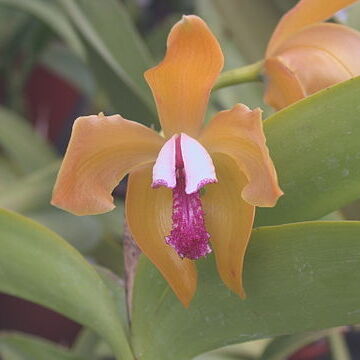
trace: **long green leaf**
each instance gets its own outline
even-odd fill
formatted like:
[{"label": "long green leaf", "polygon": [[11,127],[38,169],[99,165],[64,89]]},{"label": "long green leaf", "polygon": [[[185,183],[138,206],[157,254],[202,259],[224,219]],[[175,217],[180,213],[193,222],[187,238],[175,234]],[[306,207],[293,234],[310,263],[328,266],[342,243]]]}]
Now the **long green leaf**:
[{"label": "long green leaf", "polygon": [[247,1],[229,0],[225,1],[217,0],[211,0],[211,3],[215,6],[218,13],[221,17],[224,25],[240,52],[249,63],[254,62],[263,58],[268,40],[280,17],[281,13],[278,8],[272,1],[257,0]]},{"label": "long green leaf", "polygon": [[298,221],[317,219],[359,198],[360,168],[360,149],[359,145],[360,133],[360,107],[356,105],[360,96],[360,77],[358,77],[324,90],[293,105],[275,114],[265,121],[264,127],[270,152],[276,166],[281,186],[285,194],[280,200],[277,206],[272,209],[258,208],[256,225],[270,225]]},{"label": "long green leaf", "polygon": [[26,218],[11,212],[0,210],[0,291],[17,296],[50,308],[92,329],[108,341],[112,347],[118,359],[127,360],[133,359],[118,311],[117,306],[111,293],[98,274],[86,261],[81,255],[64,240],[46,228]]},{"label": "long green leaf", "polygon": [[82,253],[88,253],[98,246],[105,231],[99,217],[89,216],[85,216],[79,217],[49,205],[35,211],[27,212],[24,215],[36,221],[54,231],[65,239],[74,247]]},{"label": "long green leaf", "polygon": [[84,57],[84,48],[79,38],[75,32],[71,24],[68,20],[56,5],[54,1],[32,0],[0,0],[0,4],[15,8],[30,14],[38,18],[44,22],[68,44],[80,57]]},{"label": "long green leaf", "polygon": [[48,45],[41,58],[41,63],[44,65],[63,79],[79,89],[82,93],[91,98],[95,96],[95,86],[94,79],[88,68],[85,65],[70,49],[62,44],[57,43],[53,43]]},{"label": "long green leaf", "polygon": [[228,344],[248,341],[254,339],[306,331],[311,331],[346,324],[353,324],[360,321],[360,288],[356,285],[360,280],[360,222],[312,222],[260,228],[253,231],[245,263],[245,288],[247,292],[247,300],[242,300],[226,288],[217,276],[212,256],[197,263],[200,271],[199,285],[196,295],[188,310],[182,306],[153,265],[143,257],[140,262],[135,283],[132,320],[133,346],[138,359],[144,360],[163,359],[190,359],[196,355]]},{"label": "long green leaf", "polygon": [[154,104],[149,90],[143,78],[143,73],[151,64],[151,58],[141,38],[133,25],[124,5],[115,0],[100,1],[96,0],[59,0],[78,29],[84,39],[88,49],[88,59],[103,88],[107,93],[115,110],[132,119],[149,125],[157,123]]},{"label": "long green leaf", "polygon": [[17,333],[3,332],[5,333],[0,333],[0,355],[2,360],[86,360],[81,357],[73,354],[68,350],[58,345],[34,336]]},{"label": "long green leaf", "polygon": [[13,160],[20,172],[27,174],[33,171],[48,165],[49,162],[54,161],[57,157],[53,148],[42,138],[34,130],[26,121],[15,113],[3,107],[0,107],[0,145],[4,150],[11,160]]},{"label": "long green leaf", "polygon": [[4,156],[0,156],[0,175],[1,173],[0,180],[0,192],[10,184],[18,179],[18,175],[11,164],[11,162]]},{"label": "long green leaf", "polygon": [[123,280],[122,280],[116,275],[112,272],[106,268],[99,266],[95,266],[96,270],[101,277],[104,282],[110,290],[115,303],[117,304],[118,313],[120,318],[122,319],[122,323],[124,324],[124,328],[128,336],[130,332],[128,325],[128,318],[126,304],[126,298]]},{"label": "long green leaf", "polygon": [[44,168],[34,172],[18,180],[2,189],[0,193],[0,207],[20,212],[30,211],[44,206],[49,204],[51,198],[51,194],[60,164],[58,161],[52,163]]},{"label": "long green leaf", "polygon": [[319,331],[317,332],[309,333],[305,333],[290,335],[286,335],[277,337],[270,342],[266,347],[261,355],[257,360],[281,360],[286,359],[292,355],[296,351],[303,347],[324,337],[329,331]]},{"label": "long green leaf", "polygon": [[78,334],[74,343],[72,347],[72,352],[77,355],[84,357],[88,360],[97,360],[96,352],[97,346],[98,348],[100,338],[96,333],[91,330],[87,328],[83,328]]}]

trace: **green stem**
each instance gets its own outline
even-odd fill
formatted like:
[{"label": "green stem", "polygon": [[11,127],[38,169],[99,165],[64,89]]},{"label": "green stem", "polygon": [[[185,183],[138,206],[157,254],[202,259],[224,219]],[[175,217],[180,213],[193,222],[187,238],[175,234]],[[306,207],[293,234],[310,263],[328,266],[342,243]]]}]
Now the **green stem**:
[{"label": "green stem", "polygon": [[351,356],[348,349],[345,338],[341,331],[341,329],[337,328],[338,329],[333,329],[328,336],[329,341],[332,355],[332,359],[337,360],[351,360]]},{"label": "green stem", "polygon": [[227,71],[223,72],[219,77],[213,88],[213,91],[226,87],[243,83],[261,81],[261,72],[263,63],[263,59],[261,61],[245,66]]}]

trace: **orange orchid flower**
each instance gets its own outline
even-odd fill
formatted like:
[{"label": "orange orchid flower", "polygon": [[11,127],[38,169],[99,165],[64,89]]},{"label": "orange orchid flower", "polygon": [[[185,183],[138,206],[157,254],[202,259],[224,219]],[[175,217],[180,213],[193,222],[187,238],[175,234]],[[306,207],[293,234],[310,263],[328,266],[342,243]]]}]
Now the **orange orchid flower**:
[{"label": "orange orchid flower", "polygon": [[126,174],[130,174],[126,199],[126,217],[131,232],[136,242],[145,255],[156,265],[184,306],[188,306],[196,288],[197,276],[194,260],[214,250],[219,273],[226,285],[241,296],[244,296],[242,277],[243,261],[253,223],[255,206],[273,207],[282,193],[278,185],[276,173],[265,144],[260,109],[251,110],[244,105],[237,104],[232,110],[219,112],[206,127],[202,128],[210,91],[223,66],[223,54],[217,41],[205,23],[198,16],[186,16],[172,28],[168,39],[166,56],[162,62],[145,73],[145,77],[154,95],[164,136],[138,123],[127,120],[118,115],[106,116],[102,114],[77,118],[75,122],[67,151],[54,188],[52,204],[78,215],[97,214],[112,210],[114,206],[111,192]]},{"label": "orange orchid flower", "polygon": [[284,15],[278,24],[271,38],[267,48],[264,65],[268,83],[264,101],[278,110],[324,88],[349,79],[360,74],[360,33],[344,25],[322,22],[353,2],[357,0],[300,0],[297,5]]}]

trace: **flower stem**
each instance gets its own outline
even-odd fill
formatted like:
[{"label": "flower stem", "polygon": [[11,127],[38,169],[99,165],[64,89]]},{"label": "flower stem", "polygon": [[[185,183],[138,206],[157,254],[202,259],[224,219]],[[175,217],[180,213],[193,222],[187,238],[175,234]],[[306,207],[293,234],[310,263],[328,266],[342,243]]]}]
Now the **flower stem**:
[{"label": "flower stem", "polygon": [[243,83],[261,81],[261,72],[263,63],[263,59],[261,61],[245,66],[227,71],[223,72],[219,77],[213,88],[213,91],[226,87]]}]

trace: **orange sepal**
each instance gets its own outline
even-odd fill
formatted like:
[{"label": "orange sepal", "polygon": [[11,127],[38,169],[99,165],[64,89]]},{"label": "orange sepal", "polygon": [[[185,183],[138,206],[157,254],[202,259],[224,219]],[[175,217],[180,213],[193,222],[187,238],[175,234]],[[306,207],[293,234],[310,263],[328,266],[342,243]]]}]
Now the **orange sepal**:
[{"label": "orange sepal", "polygon": [[209,97],[210,91],[223,66],[223,55],[217,40],[203,20],[195,15],[186,16],[173,27],[169,35],[167,43],[167,50],[164,60],[158,65],[145,72],[145,77],[153,93],[157,107],[162,127],[166,136],[169,137],[176,133],[184,132],[193,137],[197,135],[202,124]]},{"label": "orange sepal", "polygon": [[57,178],[53,193],[52,204],[77,215],[99,214],[112,210],[114,206],[111,194],[114,188],[125,175],[138,166],[155,161],[161,147],[164,142],[163,138],[154,131],[138,123],[123,119],[120,115],[106,116],[101,114],[77,118],[75,122],[67,150]]},{"label": "orange sepal", "polygon": [[357,1],[358,0],[300,0],[296,5],[281,18],[269,42],[266,53],[266,57],[272,56],[283,43],[292,36],[306,27],[328,19],[338,11]]},{"label": "orange sepal", "polygon": [[283,193],[279,187],[276,172],[274,166],[270,157],[262,127],[261,113],[261,109],[250,110],[247,106],[240,104],[236,104],[232,110],[223,111],[218,113],[204,130],[199,139],[212,156],[217,153],[223,153],[233,158],[236,162],[242,172],[246,175],[248,183],[244,187],[241,194],[243,199],[254,206],[274,207],[278,199]]},{"label": "orange sepal", "polygon": [[163,187],[155,189],[151,188],[152,180],[152,166],[146,166],[136,170],[130,174],[128,185],[126,201],[126,217],[130,231],[136,242],[142,251],[152,262],[159,270],[184,306],[188,307],[196,289],[197,281],[197,272],[194,263],[187,259],[181,259],[174,249],[165,243],[165,236],[170,234],[172,223],[172,195],[171,190]]},{"label": "orange sepal", "polygon": [[219,274],[223,281],[227,286],[241,297],[245,298],[245,294],[242,277],[244,258],[250,236],[254,218],[255,211],[255,207],[243,200],[241,194],[244,187],[247,183],[246,177],[242,174],[234,160],[229,156],[222,154],[213,154],[213,159],[216,169],[218,179],[218,183],[207,185],[205,191],[202,201],[205,214],[206,227],[211,236],[210,241],[215,253],[217,267]]}]

